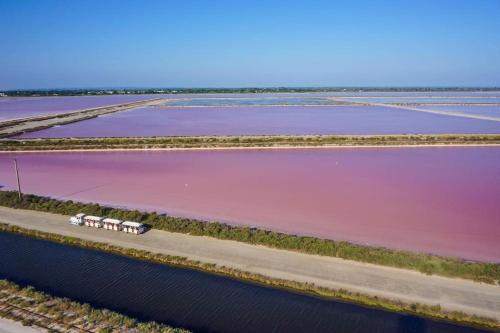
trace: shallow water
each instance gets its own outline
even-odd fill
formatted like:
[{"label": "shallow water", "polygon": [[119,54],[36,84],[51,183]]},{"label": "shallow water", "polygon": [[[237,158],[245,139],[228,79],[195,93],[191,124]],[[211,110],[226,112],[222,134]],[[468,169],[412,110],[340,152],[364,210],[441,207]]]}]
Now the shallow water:
[{"label": "shallow water", "polygon": [[215,98],[198,98],[178,99],[166,102],[165,105],[170,106],[225,106],[229,105],[234,106],[250,106],[255,105],[259,106],[274,105],[334,105],[339,103],[332,99],[315,97],[263,97],[231,98]]},{"label": "shallow water", "polygon": [[335,301],[316,298],[285,291],[245,283],[224,277],[212,275],[192,270],[176,268],[139,261],[95,251],[72,247],[0,232],[0,278],[6,278],[21,284],[28,284],[57,296],[63,296],[99,307],[106,307],[143,320],[152,320],[189,328],[197,332],[331,332],[360,333],[365,332],[410,333],[453,332],[466,333],[481,332],[479,330],[402,314],[398,314]]},{"label": "shallow water", "polygon": [[[329,104],[336,103],[324,97],[347,97],[356,102],[368,97],[368,101],[385,100],[389,101],[419,100],[432,98],[429,102],[436,101],[440,98],[452,102],[466,101],[470,103],[500,101],[500,92],[377,92],[335,92],[333,93],[275,93],[253,94],[170,94],[136,95],[84,96],[55,96],[33,97],[0,97],[0,121],[40,115],[57,114],[84,109],[135,101],[150,98],[159,97],[182,100],[169,102],[173,105],[186,105],[221,104],[220,99],[226,99],[237,100],[240,105],[253,104],[267,104],[261,99],[274,100],[273,104],[311,104]],[[253,98],[257,102],[252,102]]]},{"label": "shallow water", "polygon": [[15,176],[11,157],[18,156],[22,185],[25,192],[51,196],[57,198],[100,203],[207,219],[219,220],[291,233],[304,234],[359,243],[462,257],[469,259],[500,261],[500,204],[500,147],[427,147],[423,148],[355,148],[255,150],[181,151],[160,151],[0,154],[0,184],[9,190],[15,188]]},{"label": "shallow water", "polygon": [[419,108],[422,109],[439,111],[450,112],[458,112],[462,113],[487,116],[496,117],[500,119],[500,106],[490,106],[458,105],[447,105],[445,106],[428,105],[424,106],[420,106]]},{"label": "shallow water", "polygon": [[446,133],[500,133],[500,122],[474,119],[419,112],[403,109],[373,106],[239,106],[234,107],[158,107],[140,108],[111,114],[79,122],[23,134],[17,137],[23,138],[92,137],[149,136],[215,135],[296,135],[319,134],[400,134],[414,133],[421,134]]},{"label": "shallow water", "polygon": [[59,114],[91,108],[144,100],[153,98],[157,95],[114,95],[110,96],[71,96],[49,97],[14,97],[0,98],[0,121],[10,120],[20,118],[45,115]]},{"label": "shallow water", "polygon": [[341,99],[344,101],[373,103],[398,104],[440,104],[438,103],[448,104],[500,104],[500,96],[477,96],[473,97],[469,96],[451,96],[447,97],[437,96],[406,96],[402,97],[398,96],[390,96],[388,97],[346,97]]}]

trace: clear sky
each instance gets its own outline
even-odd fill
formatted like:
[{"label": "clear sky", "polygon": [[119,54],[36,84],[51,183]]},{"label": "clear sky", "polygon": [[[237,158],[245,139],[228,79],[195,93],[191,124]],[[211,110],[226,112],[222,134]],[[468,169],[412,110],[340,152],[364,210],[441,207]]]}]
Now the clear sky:
[{"label": "clear sky", "polygon": [[425,0],[363,1],[351,0],[299,1],[149,0],[145,1],[133,0],[0,0],[0,89],[95,87],[235,87],[258,86],[500,86],[500,0]]}]

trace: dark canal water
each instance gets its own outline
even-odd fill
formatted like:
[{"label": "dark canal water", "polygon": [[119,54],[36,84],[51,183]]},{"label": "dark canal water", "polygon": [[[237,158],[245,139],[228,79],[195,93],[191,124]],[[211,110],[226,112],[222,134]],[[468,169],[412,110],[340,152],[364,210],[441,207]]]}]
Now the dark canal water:
[{"label": "dark canal water", "polygon": [[428,332],[481,332],[479,330],[411,316],[392,313],[336,301],[332,301],[264,287],[187,269],[174,268],[136,260],[91,250],[65,246],[58,244],[0,232],[0,278],[6,278],[20,284],[29,284],[46,292],[118,311],[142,320],[153,320],[187,328],[200,332],[344,332],[348,333],[365,332],[407,332],[411,333]]}]

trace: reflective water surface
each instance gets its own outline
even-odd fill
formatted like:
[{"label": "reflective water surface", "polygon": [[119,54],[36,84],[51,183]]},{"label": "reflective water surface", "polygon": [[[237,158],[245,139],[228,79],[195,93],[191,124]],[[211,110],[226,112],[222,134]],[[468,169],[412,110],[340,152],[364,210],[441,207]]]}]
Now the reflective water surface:
[{"label": "reflective water surface", "polygon": [[99,307],[105,307],[144,320],[152,320],[188,328],[198,332],[284,332],[407,333],[475,333],[481,330],[402,314],[398,314],[331,300],[326,300],[246,283],[223,277],[186,269],[174,268],[130,259],[96,251],[65,246],[58,244],[0,232],[0,278],[6,278],[18,283],[31,285],[55,295],[67,297]]},{"label": "reflective water surface", "polygon": [[353,241],[357,243],[375,245],[475,259],[500,262],[500,204],[500,147],[354,148],[180,151],[130,151],[0,154],[0,185],[12,190],[17,186],[11,157],[17,156],[24,192],[64,199],[99,203],[239,224],[286,232]]},{"label": "reflective water surface", "polygon": [[451,133],[500,133],[500,122],[413,111],[411,110],[378,106],[259,106],[186,107],[155,107],[139,108],[110,114],[91,119],[19,135],[23,138],[96,137],[166,136],[227,135],[287,135],[332,134],[356,135],[361,134],[428,134]]}]

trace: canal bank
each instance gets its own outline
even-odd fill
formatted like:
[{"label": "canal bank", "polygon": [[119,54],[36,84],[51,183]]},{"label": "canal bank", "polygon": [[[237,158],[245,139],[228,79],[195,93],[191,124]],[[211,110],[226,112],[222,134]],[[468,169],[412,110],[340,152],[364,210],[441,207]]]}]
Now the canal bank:
[{"label": "canal bank", "polygon": [[451,332],[470,333],[483,332],[482,329],[455,325],[448,322],[432,320],[401,313],[395,313],[338,301],[328,300],[243,282],[194,270],[161,265],[88,249],[64,245],[13,234],[0,232],[0,249],[1,253],[0,278],[5,278],[22,285],[32,285],[36,288],[54,295],[68,297],[79,302],[85,302],[94,307],[110,309],[143,321],[152,320],[171,325],[185,327],[197,332],[259,332],[263,331],[288,332],[322,332],[326,331],[345,332]]},{"label": "canal bank", "polygon": [[31,327],[28,327],[24,326],[19,322],[12,320],[1,318],[0,319],[0,333],[39,333],[39,331]]},{"label": "canal bank", "polygon": [[[155,253],[177,257],[164,262],[171,264],[183,264],[183,258],[187,258],[188,264],[201,269],[227,274],[250,280],[257,278],[257,281],[283,287],[290,287],[320,294],[341,297],[353,301],[358,301],[395,310],[402,309],[424,311],[422,314],[430,315],[434,312],[451,311],[461,311],[471,314],[495,318],[500,312],[500,287],[470,281],[432,276],[410,271],[360,263],[335,258],[318,256],[274,249],[231,241],[224,241],[206,237],[193,236],[156,230],[152,230],[142,236],[135,236],[69,225],[65,216],[36,212],[3,208],[0,208],[1,222],[32,229],[51,232],[70,237],[77,237],[84,240],[82,244],[74,241],[74,245],[85,246],[90,242],[101,242],[100,248],[105,251],[112,251],[114,246],[122,249],[115,252],[140,258],[162,261]],[[409,307],[409,303],[421,303],[426,307]],[[336,294],[328,291],[333,289],[348,291]],[[399,300],[385,303],[384,299]],[[272,283],[274,278],[280,283]],[[372,296],[363,298],[362,294]],[[468,318],[465,314],[459,317]]]},{"label": "canal bank", "polygon": [[74,333],[89,333],[93,332],[104,333],[118,332],[123,333],[189,333],[186,330],[152,322],[141,322],[107,309],[95,308],[86,303],[78,303],[65,298],[56,297],[40,291],[30,286],[24,287],[4,279],[0,279],[0,333],[19,333],[44,332],[53,333],[57,332]]}]

